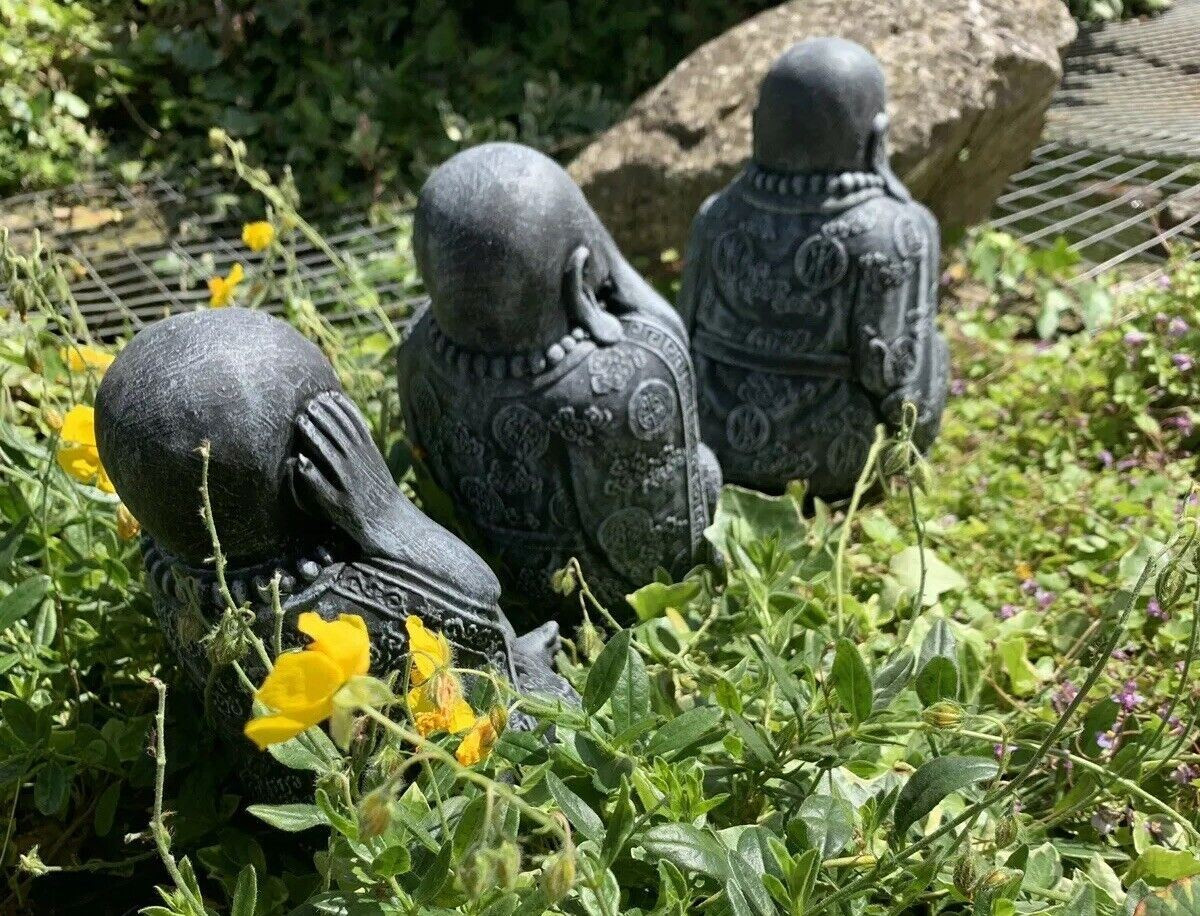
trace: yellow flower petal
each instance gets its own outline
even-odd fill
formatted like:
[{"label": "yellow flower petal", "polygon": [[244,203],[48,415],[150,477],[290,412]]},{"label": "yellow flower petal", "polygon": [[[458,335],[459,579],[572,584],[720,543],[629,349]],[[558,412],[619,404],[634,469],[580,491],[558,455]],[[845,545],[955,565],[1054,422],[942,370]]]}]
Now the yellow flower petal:
[{"label": "yellow flower petal", "polygon": [[103,493],[112,494],[116,493],[115,487],[102,464],[99,467],[96,485]]},{"label": "yellow flower petal", "polygon": [[256,698],[266,706],[307,726],[315,724],[330,716],[333,708],[332,697],[346,680],[338,666],[323,653],[302,651],[281,655],[276,661],[274,668],[256,694]]},{"label": "yellow flower petal", "polygon": [[60,349],[60,356],[72,372],[81,372],[92,370],[102,374],[114,361],[115,356],[93,347],[82,345],[74,345]]},{"label": "yellow flower petal", "polygon": [[231,302],[237,286],[244,278],[244,269],[240,263],[235,263],[226,277],[215,276],[208,280],[208,286],[210,293],[210,305],[214,308],[220,308],[226,306]]},{"label": "yellow flower petal", "polygon": [[457,734],[472,728],[475,721],[474,712],[466,700],[459,698],[444,715],[446,723],[445,730],[453,734]]},{"label": "yellow flower petal", "polygon": [[94,410],[91,406],[81,405],[76,405],[69,410],[63,421],[60,436],[63,441],[93,447],[97,445],[94,422]]},{"label": "yellow flower petal", "polygon": [[243,267],[241,263],[235,263],[227,276],[226,281],[229,285],[236,287],[243,280],[245,275]]},{"label": "yellow flower petal", "polygon": [[254,252],[259,252],[267,248],[274,239],[275,231],[271,223],[264,221],[257,221],[243,225],[242,238],[244,244]]},{"label": "yellow flower petal", "polygon": [[313,611],[300,614],[298,621],[298,629],[313,640],[306,650],[320,653],[331,659],[338,667],[346,679],[367,673],[370,665],[370,652],[369,639],[365,623],[360,616],[341,614],[336,621],[326,621]]},{"label": "yellow flower petal", "polygon": [[90,484],[97,476],[100,470],[100,464],[97,451],[94,447],[83,445],[70,445],[61,449],[56,456],[59,464],[67,474],[79,482]]},{"label": "yellow flower petal", "polygon": [[406,629],[408,634],[410,654],[412,661],[412,670],[410,674],[411,685],[418,686],[426,681],[438,670],[449,667],[451,663],[451,654],[449,645],[444,636],[426,629],[420,618],[411,615],[406,618]]},{"label": "yellow flower petal", "polygon": [[456,759],[464,766],[472,766],[487,758],[498,739],[498,734],[489,714],[477,718],[467,734],[460,743],[456,751]]},{"label": "yellow flower petal", "polygon": [[289,740],[304,731],[309,727],[302,722],[280,715],[269,715],[253,719],[246,723],[243,733],[258,746],[259,750],[265,750],[268,746]]}]

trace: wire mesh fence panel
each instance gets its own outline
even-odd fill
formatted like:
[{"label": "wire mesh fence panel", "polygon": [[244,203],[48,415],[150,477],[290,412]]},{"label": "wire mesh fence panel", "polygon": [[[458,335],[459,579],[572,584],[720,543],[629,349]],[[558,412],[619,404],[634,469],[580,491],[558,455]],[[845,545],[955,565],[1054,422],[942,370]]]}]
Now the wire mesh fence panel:
[{"label": "wire mesh fence panel", "polygon": [[1014,175],[996,203],[990,224],[1034,245],[1050,245],[1063,238],[1082,258],[1081,280],[1118,268],[1143,281],[1157,276],[1171,251],[1180,247],[1198,258],[1196,243],[1200,242],[1200,0],[1176,0],[1174,7],[1158,17],[1084,28],[1064,60],[1064,79],[1048,113],[1043,145],[1036,150],[1028,167]]}]

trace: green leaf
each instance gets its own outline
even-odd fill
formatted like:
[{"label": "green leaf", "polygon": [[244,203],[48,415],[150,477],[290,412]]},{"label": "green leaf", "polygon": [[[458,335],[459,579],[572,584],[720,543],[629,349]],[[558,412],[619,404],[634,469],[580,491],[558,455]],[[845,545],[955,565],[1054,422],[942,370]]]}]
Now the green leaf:
[{"label": "green leaf", "polygon": [[[926,567],[922,603],[926,606],[931,606],[937,603],[941,595],[966,588],[967,583],[963,576],[942,561],[927,548],[924,554]],[[921,587],[921,551],[917,546],[913,545],[896,554],[890,562],[890,568],[893,576],[906,590],[915,595]]]},{"label": "green leaf", "polygon": [[47,816],[56,815],[65,807],[70,787],[70,777],[64,766],[56,760],[51,760],[41,768],[37,775],[34,790],[34,801],[38,811]]},{"label": "green leaf", "polygon": [[412,866],[410,853],[407,847],[398,845],[387,848],[374,859],[371,869],[374,874],[384,879],[407,873]]},{"label": "green leaf", "polygon": [[722,489],[712,523],[704,532],[704,537],[719,550],[728,564],[732,562],[735,545],[749,545],[776,535],[783,551],[788,551],[804,542],[809,527],[803,517],[800,504],[792,494],[776,497],[728,484]]},{"label": "green leaf", "polygon": [[838,641],[832,666],[831,681],[843,705],[855,726],[870,716],[873,699],[873,689],[870,676],[858,650],[852,642],[843,637]]},{"label": "green leaf", "polygon": [[934,658],[941,657],[957,663],[957,643],[953,631],[945,618],[940,617],[935,619],[929,631],[922,642],[917,664],[918,673]]},{"label": "green leaf", "polygon": [[545,777],[548,788],[555,801],[573,827],[586,838],[599,845],[603,844],[605,831],[604,824],[591,808],[559,779],[553,772],[547,771]]},{"label": "green leaf", "polygon": [[947,796],[977,782],[992,778],[1000,771],[997,762],[989,758],[966,756],[944,756],[929,760],[916,770],[902,789],[896,804],[895,813],[896,835],[899,841],[912,825],[927,815]]},{"label": "green leaf", "polygon": [[606,644],[593,664],[587,676],[583,698],[584,706],[588,713],[595,714],[610,697],[625,666],[630,644],[630,630],[624,629],[616,633]]},{"label": "green leaf", "polygon": [[97,836],[102,837],[107,836],[113,826],[115,815],[121,792],[122,782],[115,781],[105,789],[97,801],[94,816],[94,829]]},{"label": "green leaf", "polygon": [[319,826],[328,826],[328,821],[325,815],[316,805],[295,803],[274,805],[260,804],[248,806],[246,811],[274,828],[287,832],[299,832]]},{"label": "green leaf", "polygon": [[254,916],[257,900],[257,875],[253,865],[247,864],[241,870],[238,876],[231,907],[231,916]]},{"label": "green leaf", "polygon": [[418,902],[429,903],[433,901],[440,892],[448,879],[452,855],[452,841],[447,840],[443,845],[432,864],[422,877],[414,895]]},{"label": "green leaf", "polygon": [[930,660],[921,671],[916,680],[915,688],[919,698],[926,707],[942,699],[956,699],[958,690],[958,673],[955,664],[945,657],[937,656]]},{"label": "green leaf", "polygon": [[38,575],[21,582],[0,600],[0,634],[38,607],[48,591],[50,580],[48,576]]},{"label": "green leaf", "polygon": [[643,622],[662,616],[668,608],[680,608],[698,594],[701,588],[701,580],[691,579],[680,583],[666,584],[657,582],[651,583],[626,596],[626,600],[635,610],[638,620]]},{"label": "green leaf", "polygon": [[769,767],[776,765],[776,753],[768,741],[754,725],[741,716],[731,713],[729,717],[731,723],[746,747],[759,762]]},{"label": "green leaf", "polygon": [[1097,916],[1096,895],[1094,886],[1086,881],[1082,881],[1079,889],[1059,911],[1057,916]]},{"label": "green leaf", "polygon": [[667,859],[685,872],[697,872],[721,881],[730,880],[730,868],[726,849],[713,835],[686,823],[667,823],[653,826],[642,835],[640,844],[652,860]]},{"label": "green leaf", "polygon": [[1200,875],[1200,861],[1192,853],[1181,850],[1172,850],[1158,846],[1151,846],[1143,851],[1124,876],[1127,885],[1138,879],[1143,879],[1151,883],[1164,883]]},{"label": "green leaf", "polygon": [[0,701],[0,716],[9,727],[18,740],[29,747],[48,737],[48,730],[43,727],[40,716],[23,700],[13,696]]},{"label": "green leaf", "polygon": [[611,698],[611,708],[614,734],[621,735],[650,715],[650,689],[645,664],[638,652],[630,651],[627,655],[627,659]]},{"label": "green leaf", "polygon": [[631,785],[628,779],[622,775],[620,790],[608,821],[601,847],[601,860],[606,867],[611,865],[620,854],[636,823],[636,812],[631,801]]},{"label": "green leaf", "polygon": [[1030,696],[1038,687],[1041,681],[1038,673],[1028,659],[1026,638],[1020,636],[1011,636],[1000,643],[998,647],[999,655],[1003,669],[1008,676],[1011,689],[1018,697]]},{"label": "green leaf", "polygon": [[799,807],[797,815],[803,825],[809,848],[816,849],[821,859],[833,858],[844,849],[854,837],[855,827],[855,815],[853,806],[845,800],[826,795],[810,795]]},{"label": "green leaf", "polygon": [[705,737],[715,728],[722,718],[722,711],[714,707],[696,707],[665,723],[651,738],[647,747],[647,755],[651,757],[680,752],[690,747]]},{"label": "green leaf", "polygon": [[303,770],[321,773],[328,772],[341,758],[332,742],[324,732],[318,729],[309,729],[301,735],[284,742],[268,746],[267,751],[275,759],[290,769]]},{"label": "green leaf", "polygon": [[881,711],[887,708],[907,686],[911,680],[915,666],[915,657],[910,649],[902,649],[890,658],[887,663],[875,674],[872,707],[872,711]]},{"label": "green leaf", "polygon": [[1200,916],[1200,882],[1193,877],[1185,877],[1172,883],[1166,887],[1142,898],[1135,911],[1135,916]]}]

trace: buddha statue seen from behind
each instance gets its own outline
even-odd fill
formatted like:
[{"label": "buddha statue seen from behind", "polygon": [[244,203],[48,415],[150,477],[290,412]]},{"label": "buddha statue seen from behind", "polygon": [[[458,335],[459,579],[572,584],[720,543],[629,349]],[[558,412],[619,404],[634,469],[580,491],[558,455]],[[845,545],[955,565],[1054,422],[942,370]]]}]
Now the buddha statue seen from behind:
[{"label": "buddha statue seen from behind", "polygon": [[753,156],[744,170],[728,187],[704,203],[693,224],[680,300],[698,375],[700,417],[704,441],[716,451],[727,481],[777,493],[792,479],[806,479],[811,494],[828,499],[848,496],[861,472],[877,423],[899,428],[906,400],[917,406],[914,442],[924,450],[936,436],[948,386],[948,350],[935,325],[940,235],[934,217],[912,198],[889,168],[886,147],[885,85],[880,64],[865,48],[843,39],[823,38],[799,42],[778,59],[763,81],[754,118]]},{"label": "buddha statue seen from behind", "polygon": [[399,355],[399,384],[409,435],[436,486],[450,495],[466,537],[496,566],[508,597],[519,596],[526,623],[573,613],[551,590],[552,573],[576,556],[592,589],[619,616],[625,594],[652,580],[659,566],[679,576],[694,564],[720,475],[711,454],[701,445],[696,417],[693,372],[682,325],[673,309],[630,266],[564,169],[540,153],[517,144],[481,145],[458,154],[433,172],[420,194],[414,229],[414,251],[430,301]]}]

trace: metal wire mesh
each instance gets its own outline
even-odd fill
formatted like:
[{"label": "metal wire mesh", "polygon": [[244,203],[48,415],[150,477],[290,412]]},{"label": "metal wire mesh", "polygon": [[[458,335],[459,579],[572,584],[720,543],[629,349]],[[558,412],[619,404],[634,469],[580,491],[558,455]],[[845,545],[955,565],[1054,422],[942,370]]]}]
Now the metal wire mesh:
[{"label": "metal wire mesh", "polygon": [[1064,81],[1049,110],[1044,140],[1025,169],[1013,176],[994,208],[991,226],[1011,232],[1029,245],[1048,245],[1063,237],[1085,264],[1078,278],[1087,279],[1119,267],[1141,281],[1158,276],[1171,248],[1200,242],[1200,0],[1179,0],[1160,17],[1085,28],[1064,60]]},{"label": "metal wire mesh", "polygon": [[[65,256],[69,282],[80,311],[93,333],[103,338],[134,331],[149,321],[208,302],[207,278],[226,274],[239,261],[249,268],[265,265],[264,255],[251,253],[240,241],[243,222],[254,217],[241,209],[239,199],[228,191],[230,179],[192,171],[185,188],[158,174],[127,182],[109,172],[61,189],[13,196],[0,203],[0,221],[17,247],[28,246],[39,231],[46,248]],[[415,300],[409,285],[406,214],[398,209],[383,212],[353,205],[337,209],[325,208],[312,214],[333,251],[365,280],[385,313],[395,318],[408,312]],[[378,322],[377,313],[364,303],[362,289],[321,249],[302,237],[294,244],[294,276],[315,308],[336,323]],[[280,313],[286,304],[282,286],[277,283],[262,307]],[[288,263],[278,258],[269,266],[278,279],[285,275]]]}]

